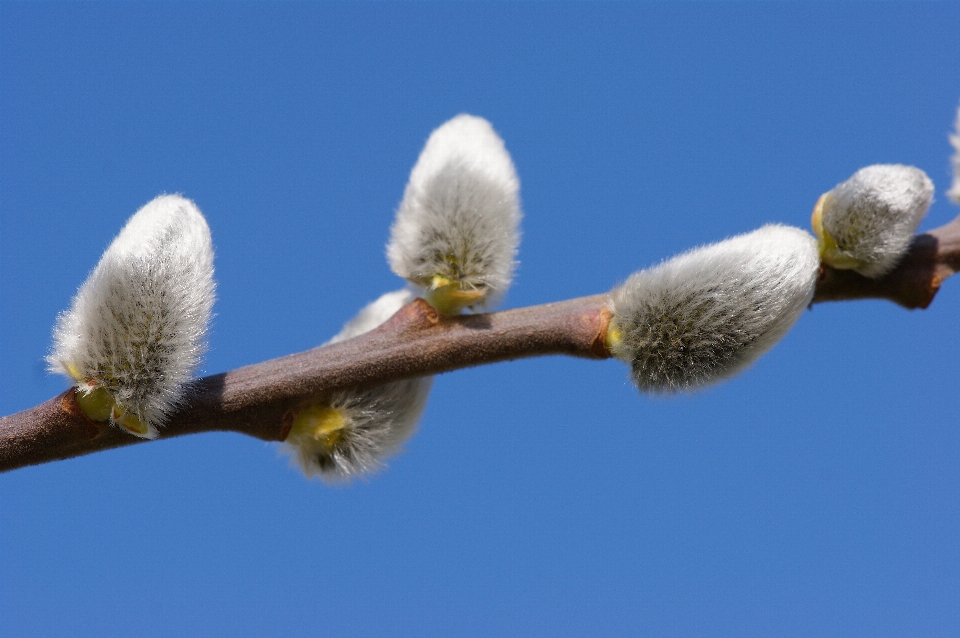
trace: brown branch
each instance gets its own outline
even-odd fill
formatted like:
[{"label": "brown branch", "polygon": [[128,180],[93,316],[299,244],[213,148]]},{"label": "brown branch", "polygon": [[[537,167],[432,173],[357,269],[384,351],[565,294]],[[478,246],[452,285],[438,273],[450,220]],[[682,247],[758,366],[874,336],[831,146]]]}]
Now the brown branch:
[{"label": "brown branch", "polygon": [[[594,358],[609,357],[603,343],[609,316],[606,294],[491,314],[441,317],[421,299],[412,302],[379,328],[354,339],[208,377],[195,383],[187,404],[173,415],[161,433],[162,438],[215,430],[234,431],[267,440],[284,440],[296,409],[335,391],[443,372],[465,367],[526,357],[557,354]],[[0,419],[0,472],[144,441],[122,431],[88,419],[77,406],[72,389],[34,408]],[[888,299],[908,308],[927,308],[944,280],[960,269],[960,216],[943,227],[916,237],[907,256],[893,272],[876,282],[853,273],[823,266],[813,302],[876,298]]]},{"label": "brown branch", "polygon": [[[284,440],[296,409],[305,403],[338,390],[433,374],[475,365],[534,356],[556,354],[596,358],[608,357],[603,342],[609,313],[605,310],[606,294],[491,314],[442,317],[420,298],[406,306],[381,327],[356,338],[201,379],[193,387],[188,403],[172,416],[160,433],[163,438],[214,430],[236,431],[266,440]],[[92,422],[77,406],[72,389],[38,406],[0,419],[0,471],[66,458],[144,441],[103,423]]]}]

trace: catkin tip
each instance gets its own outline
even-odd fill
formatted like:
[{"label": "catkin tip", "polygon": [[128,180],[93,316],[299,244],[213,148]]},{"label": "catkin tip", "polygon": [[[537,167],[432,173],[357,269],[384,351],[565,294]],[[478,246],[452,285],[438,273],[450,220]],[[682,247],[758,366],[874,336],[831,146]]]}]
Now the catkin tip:
[{"label": "catkin tip", "polygon": [[954,153],[951,158],[952,172],[953,176],[951,186],[946,195],[954,202],[960,204],[960,107],[958,107],[955,123],[954,132],[949,136],[949,140],[954,150]]}]

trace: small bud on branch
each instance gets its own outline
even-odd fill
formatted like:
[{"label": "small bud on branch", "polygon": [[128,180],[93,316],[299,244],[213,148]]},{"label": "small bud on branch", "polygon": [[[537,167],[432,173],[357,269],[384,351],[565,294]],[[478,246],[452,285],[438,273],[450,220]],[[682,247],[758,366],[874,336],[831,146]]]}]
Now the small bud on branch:
[{"label": "small bud on branch", "polygon": [[932,203],[933,184],[923,171],[915,167],[900,165],[874,165],[858,170],[852,177],[821,196],[814,208],[811,222],[818,239],[821,259],[827,264],[838,269],[851,269],[867,277],[877,278],[891,271],[904,255],[918,226]]}]

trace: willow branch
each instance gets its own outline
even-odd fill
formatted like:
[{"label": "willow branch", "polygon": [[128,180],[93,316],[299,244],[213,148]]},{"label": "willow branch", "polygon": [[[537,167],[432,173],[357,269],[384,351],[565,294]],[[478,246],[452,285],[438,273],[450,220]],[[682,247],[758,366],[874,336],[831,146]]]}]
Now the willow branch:
[{"label": "willow branch", "polygon": [[[606,294],[491,314],[443,317],[420,298],[407,305],[381,327],[353,339],[203,378],[194,384],[187,403],[170,418],[160,435],[164,438],[206,431],[225,430],[239,432],[266,440],[284,440],[298,408],[335,391],[444,372],[473,365],[550,354],[598,358],[608,357],[603,342],[609,312],[605,311]],[[72,389],[34,408],[0,419],[0,471],[145,441],[102,423],[90,421],[78,406]]]},{"label": "willow branch", "polygon": [[[296,413],[303,406],[336,391],[433,374],[476,365],[528,357],[558,354],[598,359],[610,356],[603,343],[609,316],[606,294],[560,302],[495,313],[452,317],[440,316],[421,299],[411,303],[378,329],[346,341],[199,379],[193,386],[187,401],[169,420],[161,432],[161,439],[206,431],[234,431],[266,440],[284,440]],[[145,441],[106,424],[90,421],[78,406],[72,389],[38,406],[0,419],[0,471],[76,456]],[[894,271],[878,281],[823,265],[813,302],[882,298],[909,308],[927,308],[945,279],[960,270],[960,217],[939,229],[915,237],[908,255]]]}]

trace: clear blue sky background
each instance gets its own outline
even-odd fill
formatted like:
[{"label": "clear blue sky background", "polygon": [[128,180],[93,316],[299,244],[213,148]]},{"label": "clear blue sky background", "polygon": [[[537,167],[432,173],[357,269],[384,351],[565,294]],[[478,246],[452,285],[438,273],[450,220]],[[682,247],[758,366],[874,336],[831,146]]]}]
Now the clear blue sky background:
[{"label": "clear blue sky background", "polygon": [[[685,249],[776,221],[806,227],[816,197],[868,163],[908,163],[927,170],[938,191],[924,228],[940,226],[959,212],[944,196],[950,177],[948,136],[960,98],[960,4],[259,4],[23,4],[4,1],[0,17],[0,415],[25,409],[64,390],[66,382],[43,371],[52,325],[127,217],[158,193],[180,192],[198,202],[214,233],[219,298],[204,373],[213,373],[310,348],[326,340],[365,303],[401,284],[384,263],[384,243],[410,169],[431,130],[460,111],[483,115],[499,130],[518,167],[525,213],[520,272],[505,305],[515,307],[605,291],[631,273]],[[739,378],[698,394],[668,399],[639,396],[621,363],[549,358],[476,368],[439,377],[417,435],[384,472],[344,488],[306,481],[271,444],[234,434],[208,434],[145,444],[0,475],[0,634],[7,636],[491,636],[947,636],[960,628],[960,281],[948,281],[929,311],[908,311],[882,301],[817,305],[774,350]]]}]

